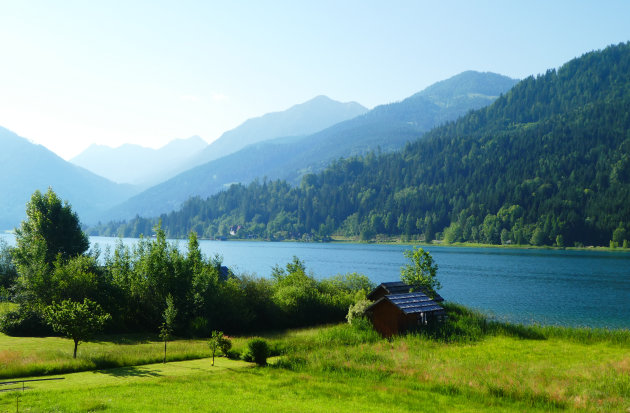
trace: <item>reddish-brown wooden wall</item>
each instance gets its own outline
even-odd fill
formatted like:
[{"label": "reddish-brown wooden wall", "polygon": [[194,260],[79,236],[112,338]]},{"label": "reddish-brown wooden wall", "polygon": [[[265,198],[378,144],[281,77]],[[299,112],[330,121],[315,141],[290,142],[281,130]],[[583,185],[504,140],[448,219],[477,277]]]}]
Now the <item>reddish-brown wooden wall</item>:
[{"label": "reddish-brown wooden wall", "polygon": [[410,314],[406,315],[396,306],[387,300],[382,300],[370,309],[370,317],[375,329],[385,337],[390,337],[402,333],[406,330],[416,328],[418,325],[418,314]]}]

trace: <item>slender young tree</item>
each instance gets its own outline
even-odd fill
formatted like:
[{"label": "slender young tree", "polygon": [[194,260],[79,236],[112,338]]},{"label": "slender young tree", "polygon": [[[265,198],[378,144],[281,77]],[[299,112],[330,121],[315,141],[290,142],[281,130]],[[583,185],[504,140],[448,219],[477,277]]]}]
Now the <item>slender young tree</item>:
[{"label": "slender young tree", "polygon": [[164,354],[163,363],[166,363],[167,342],[171,337],[174,328],[174,324],[177,311],[174,305],[173,298],[169,293],[166,299],[166,308],[163,314],[164,321],[160,327],[160,337],[164,342]]},{"label": "slender young tree", "polygon": [[216,365],[215,364],[215,357],[217,350],[221,349],[227,357],[227,352],[231,347],[231,343],[228,339],[224,337],[224,333],[220,331],[212,331],[211,336],[209,339],[208,344],[210,348],[212,355],[212,366]]}]

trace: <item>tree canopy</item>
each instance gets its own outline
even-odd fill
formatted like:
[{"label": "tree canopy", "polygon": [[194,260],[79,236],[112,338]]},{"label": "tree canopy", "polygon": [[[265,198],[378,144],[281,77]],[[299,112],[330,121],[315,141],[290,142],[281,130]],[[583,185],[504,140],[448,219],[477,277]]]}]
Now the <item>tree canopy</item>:
[{"label": "tree canopy", "polygon": [[78,217],[69,204],[61,201],[51,187],[44,195],[38,190],[34,192],[26,207],[26,218],[15,231],[17,245],[15,251],[15,257],[18,265],[24,266],[35,260],[42,259],[50,267],[59,255],[64,260],[83,254],[89,249],[89,241],[87,235],[82,231]]},{"label": "tree canopy", "polygon": [[410,263],[401,268],[401,281],[411,286],[411,291],[420,291],[425,293],[431,298],[436,297],[436,290],[442,287],[437,278],[438,265],[434,262],[432,257],[428,252],[421,248],[414,247],[413,249],[404,251],[405,257],[409,259]]},{"label": "tree canopy", "polygon": [[66,300],[58,304],[56,303],[46,308],[45,313],[46,320],[55,331],[74,341],[74,346],[73,357],[76,359],[78,344],[89,339],[96,333],[102,330],[105,324],[112,317],[103,311],[100,305],[88,299],[84,299],[82,303],[70,300]]},{"label": "tree canopy", "polygon": [[191,229],[206,237],[326,239],[332,234],[352,236],[367,240],[380,236],[431,241],[438,235],[448,242],[473,242],[490,244],[573,245],[627,245],[630,232],[630,62],[630,42],[584,55],[542,75],[525,79],[491,105],[435,129],[396,153],[370,154],[334,162],[322,173],[306,175],[299,186],[294,187],[283,181],[255,181],[247,185],[237,185],[206,199],[192,198],[180,210],[154,218],[137,218],[128,222],[117,222],[92,229],[94,233],[134,236],[144,233],[160,218],[170,237],[184,237]]}]

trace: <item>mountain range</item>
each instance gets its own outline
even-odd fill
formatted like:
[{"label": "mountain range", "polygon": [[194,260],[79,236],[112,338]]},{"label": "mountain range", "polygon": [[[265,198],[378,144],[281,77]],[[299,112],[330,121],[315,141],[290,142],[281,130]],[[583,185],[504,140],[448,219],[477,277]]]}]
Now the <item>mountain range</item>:
[{"label": "mountain range", "polygon": [[44,147],[33,143],[0,126],[0,229],[11,229],[16,227],[25,216],[25,207],[35,189],[45,192],[49,186],[64,200],[68,200],[83,222],[93,222],[106,210],[137,193],[138,189],[131,185],[116,184],[81,167],[71,164]]},{"label": "mountain range", "polygon": [[[1,201],[0,228],[12,229],[24,215],[24,207],[33,191],[51,186],[63,199],[67,199],[79,213],[83,223],[91,225],[100,220],[130,218],[136,215],[151,216],[177,209],[191,196],[208,196],[239,182],[247,183],[257,178],[287,179],[296,185],[304,174],[321,170],[332,160],[378,150],[386,152],[400,148],[437,124],[456,118],[471,109],[487,105],[511,87],[517,81],[499,75],[488,73],[466,72],[437,84],[400,102],[379,106],[369,111],[357,103],[343,103],[321,96],[283,111],[248,120],[207,146],[200,137],[176,140],[158,150],[132,145],[124,145],[118,148],[94,145],[68,163],[40,145],[35,145],[7,130],[2,130],[0,144],[3,159],[0,189],[4,195]],[[213,160],[183,172],[138,194],[142,189],[207,159]]]},{"label": "mountain range", "polygon": [[[206,199],[193,198],[184,203],[181,209],[159,217],[170,236],[185,236],[190,229],[206,237],[229,237],[233,228],[239,228],[237,236],[273,239],[327,237],[333,233],[369,239],[394,236],[431,242],[436,236],[447,242],[467,242],[568,246],[595,245],[628,246],[630,240],[630,58],[630,42],[586,54],[544,74],[524,79],[490,105],[438,127],[396,152],[361,156],[335,161],[321,173],[305,175],[298,187],[283,181],[255,181],[247,185],[236,185]],[[94,233],[136,235],[149,232],[159,218],[142,218],[95,228]]]},{"label": "mountain range", "polygon": [[365,113],[368,109],[355,102],[342,103],[321,95],[306,102],[295,105],[284,111],[268,113],[260,117],[249,119],[237,127],[224,133],[191,160],[190,167],[197,166],[233,153],[249,145],[280,137],[291,137],[309,135],[338,123]]},{"label": "mountain range", "polygon": [[[139,214],[143,216],[154,216],[177,209],[192,196],[206,197],[226,188],[233,183],[247,183],[257,178],[285,179],[297,185],[303,174],[320,171],[333,160],[379,150],[385,152],[395,150],[416,139],[433,127],[461,116],[470,110],[486,106],[511,88],[518,81],[498,74],[468,71],[436,84],[402,101],[379,106],[361,115],[339,123],[307,136],[282,137],[253,144],[233,153],[184,172],[133,197],[104,215],[103,220],[127,219]],[[245,123],[244,136],[249,136],[252,124],[264,131],[289,132],[288,128],[280,129],[276,120],[282,114],[271,114]],[[290,110],[293,114],[296,108],[300,108],[300,118],[307,118],[303,109],[329,100],[323,97],[318,98]],[[236,131],[224,134],[223,139],[236,137]],[[264,125],[270,119],[273,127]],[[291,130],[297,131],[291,122]],[[212,148],[212,143],[204,152]]]},{"label": "mountain range", "polygon": [[154,149],[131,144],[125,144],[116,148],[94,144],[78,155],[70,160],[70,162],[117,183],[125,183],[147,187],[165,180],[189,168],[189,160],[208,145],[200,136],[194,136],[187,139],[177,139],[158,149]]}]

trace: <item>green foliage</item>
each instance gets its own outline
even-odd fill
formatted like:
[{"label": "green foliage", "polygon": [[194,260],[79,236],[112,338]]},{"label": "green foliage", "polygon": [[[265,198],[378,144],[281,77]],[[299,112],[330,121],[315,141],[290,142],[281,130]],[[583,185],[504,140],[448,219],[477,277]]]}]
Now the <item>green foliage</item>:
[{"label": "green foliage", "polygon": [[265,366],[267,363],[267,359],[270,355],[270,349],[269,345],[267,341],[261,338],[254,338],[247,343],[247,348],[243,356],[242,355],[243,360],[255,362],[258,366]]},{"label": "green foliage", "polygon": [[435,296],[437,289],[441,288],[441,285],[437,278],[438,265],[434,262],[432,257],[428,252],[421,248],[414,247],[413,249],[404,251],[405,257],[412,261],[401,268],[401,281],[411,286],[411,291],[420,291],[424,292],[432,298]]},{"label": "green foliage", "polygon": [[367,309],[372,303],[372,302],[364,298],[359,300],[355,303],[350,306],[347,313],[346,318],[347,322],[352,325],[352,324],[356,324],[359,320],[363,318]]},{"label": "green foliage", "polygon": [[[13,262],[12,255],[12,250],[7,244],[4,240],[0,240],[0,289],[4,289],[6,291],[10,288],[14,286],[18,275],[17,270]],[[0,300],[2,300],[1,296]]]},{"label": "green foliage", "polygon": [[[240,225],[243,236],[270,239],[324,239],[333,233],[367,239],[381,236],[430,241],[443,230],[446,242],[470,242],[494,244],[554,245],[561,234],[565,246],[623,244],[623,231],[629,234],[630,198],[630,137],[627,132],[630,128],[630,42],[584,55],[542,75],[523,80],[489,107],[474,111],[456,121],[432,130],[397,153],[372,154],[336,161],[321,173],[305,176],[298,187],[279,181],[235,185],[205,200],[197,198],[187,201],[179,211],[163,215],[161,219],[171,236],[182,237],[192,228],[201,228],[206,237],[230,237],[229,228]],[[126,235],[133,235],[133,230],[145,217],[124,223],[112,223],[107,231],[124,230]],[[612,240],[619,223],[623,225]]]},{"label": "green foliage", "polygon": [[44,314],[47,322],[55,331],[74,341],[74,347],[73,358],[76,358],[78,344],[89,339],[96,333],[102,330],[105,324],[112,316],[104,312],[98,304],[88,299],[84,299],[82,303],[69,300],[62,301],[60,304],[55,303],[45,308]]},{"label": "green foliage", "polygon": [[0,315],[0,332],[12,336],[26,336],[35,337],[48,336],[53,334],[53,330],[45,321],[41,313],[38,309],[24,305],[20,305],[15,309],[10,310]]},{"label": "green foliage", "polygon": [[224,333],[220,331],[212,331],[211,335],[208,341],[208,346],[210,347],[212,358],[212,366],[216,365],[215,364],[215,358],[216,352],[220,349],[223,355],[227,357],[230,351],[232,346],[232,342],[229,338],[225,337]]},{"label": "green foliage", "polygon": [[223,335],[220,340],[219,342],[219,346],[221,351],[224,356],[228,357],[228,355],[231,350],[232,346],[232,341],[227,337]]},{"label": "green foliage", "polygon": [[[89,247],[88,239],[81,229],[78,217],[67,202],[63,203],[50,187],[44,195],[36,190],[27,204],[26,213],[27,217],[16,230],[16,247],[12,249],[13,261],[17,269],[18,276],[16,288],[16,301],[28,301],[32,304],[47,305],[60,298],[54,294],[65,291],[63,287],[59,285],[59,275],[66,264],[85,253]],[[87,280],[81,284],[85,287],[91,282]],[[69,287],[75,287],[71,281]],[[68,294],[76,294],[74,290]],[[82,274],[77,274],[81,279]]]},{"label": "green foliage", "polygon": [[85,233],[81,229],[78,217],[67,202],[62,202],[50,187],[43,196],[40,191],[35,191],[27,205],[26,212],[27,217],[15,231],[17,245],[15,251],[15,258],[18,266],[27,267],[30,260],[43,259],[46,264],[52,265],[59,254],[63,260],[83,254],[89,247],[89,241]]},{"label": "green foliage", "polygon": [[169,294],[166,299],[166,307],[163,313],[163,322],[160,327],[160,331],[159,335],[160,339],[164,342],[164,354],[163,363],[166,363],[166,359],[167,343],[171,336],[174,328],[175,318],[177,314],[177,311],[174,304],[172,295]]}]

